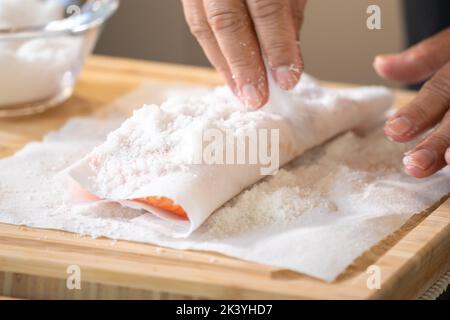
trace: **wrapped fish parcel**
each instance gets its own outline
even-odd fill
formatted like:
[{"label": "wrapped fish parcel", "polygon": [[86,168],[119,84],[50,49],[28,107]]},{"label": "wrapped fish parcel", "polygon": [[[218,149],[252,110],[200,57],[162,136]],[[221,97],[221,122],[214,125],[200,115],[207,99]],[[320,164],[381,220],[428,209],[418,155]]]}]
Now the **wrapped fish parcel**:
[{"label": "wrapped fish parcel", "polygon": [[364,129],[380,123],[393,102],[393,96],[389,90],[383,87],[363,87],[344,89],[331,89],[323,87],[314,79],[305,74],[295,88],[289,91],[283,91],[270,84],[270,101],[260,110],[247,110],[227,87],[219,87],[200,97],[178,97],[169,99],[160,106],[147,104],[137,111],[116,130],[110,133],[104,142],[66,170],[74,187],[88,199],[115,201],[126,207],[141,209],[160,217],[162,231],[172,236],[185,237],[194,231],[217,209],[242,191],[266,176],[277,172],[278,168],[299,156],[307,150],[322,143],[339,134],[352,129]]}]

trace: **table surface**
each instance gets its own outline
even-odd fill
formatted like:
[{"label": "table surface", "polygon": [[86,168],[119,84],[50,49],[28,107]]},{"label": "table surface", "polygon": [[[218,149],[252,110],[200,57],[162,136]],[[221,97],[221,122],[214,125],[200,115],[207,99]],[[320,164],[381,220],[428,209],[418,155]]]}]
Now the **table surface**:
[{"label": "table surface", "polygon": [[[83,281],[147,290],[158,290],[180,294],[213,298],[327,298],[350,299],[387,298],[417,298],[450,267],[450,201],[443,200],[433,208],[414,216],[399,230],[363,254],[332,284],[290,271],[231,258],[214,253],[166,249],[162,251],[153,245],[123,241],[113,242],[105,238],[94,239],[67,232],[0,224],[0,272],[13,272],[30,276],[65,279],[67,266],[76,262],[83,271]],[[147,80],[177,83],[183,82],[192,84],[215,85],[223,83],[216,72],[207,68],[166,64],[100,56],[89,58],[72,97],[59,107],[39,115],[10,119],[0,119],[0,157],[10,156],[28,142],[40,139],[46,132],[57,129],[73,116],[87,116],[135,88],[142,82]],[[367,268],[374,264],[380,268],[381,282],[380,289],[369,289]],[[414,96],[411,92],[396,90],[396,106],[402,105]],[[339,83],[326,83],[330,86],[347,86]]]}]

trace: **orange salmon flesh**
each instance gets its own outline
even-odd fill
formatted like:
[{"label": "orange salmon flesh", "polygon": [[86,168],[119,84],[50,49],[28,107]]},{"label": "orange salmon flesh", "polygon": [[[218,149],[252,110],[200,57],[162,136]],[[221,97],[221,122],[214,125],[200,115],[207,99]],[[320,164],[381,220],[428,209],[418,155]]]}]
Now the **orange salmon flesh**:
[{"label": "orange salmon flesh", "polygon": [[187,214],[186,213],[182,207],[174,203],[171,199],[164,197],[159,197],[149,196],[151,197],[138,198],[132,200],[134,201],[150,205],[163,210],[167,211],[176,215],[186,220],[188,220]]}]

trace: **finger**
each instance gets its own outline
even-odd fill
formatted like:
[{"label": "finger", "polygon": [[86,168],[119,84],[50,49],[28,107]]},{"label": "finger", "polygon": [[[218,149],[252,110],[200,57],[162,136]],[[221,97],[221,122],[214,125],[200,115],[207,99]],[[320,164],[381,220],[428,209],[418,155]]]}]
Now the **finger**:
[{"label": "finger", "polygon": [[290,6],[289,0],[247,0],[248,7],[253,20],[259,41],[267,58],[270,69],[275,80],[281,88],[287,90],[293,88],[298,81],[303,67],[299,46],[297,44],[296,32]]},{"label": "finger", "polygon": [[374,63],[374,67],[377,73],[382,77],[393,80],[409,83],[416,83],[429,77],[446,63],[450,58],[450,27],[443,31],[398,54],[388,55],[380,55],[375,58]]},{"label": "finger", "polygon": [[247,107],[258,108],[265,104],[268,98],[267,81],[265,70],[258,42],[245,4],[245,0],[232,0],[224,1],[204,0],[204,4],[206,12],[206,16],[220,48],[227,62],[232,74],[237,87],[238,95]]},{"label": "finger", "polygon": [[300,30],[303,24],[304,18],[304,12],[306,5],[306,0],[292,0],[290,1],[291,7],[291,11],[293,19],[294,26],[295,32],[295,36],[296,40],[300,40],[299,39]]},{"label": "finger", "polygon": [[426,82],[417,95],[412,101],[398,111],[385,125],[385,133],[394,140],[400,142],[409,141],[419,134],[432,127],[440,120],[450,107],[450,61],[445,66],[434,75],[430,80]]},{"label": "finger", "polygon": [[439,126],[423,141],[417,145],[414,149],[407,153],[403,160],[406,172],[414,177],[421,178],[429,176],[441,169],[446,165],[446,150],[448,150],[450,146],[450,112],[447,112]]},{"label": "finger", "polygon": [[215,68],[223,77],[227,84],[236,95],[236,86],[226,60],[223,55],[220,49],[213,33],[208,23],[205,12],[202,0],[182,0],[184,13],[191,32],[196,38],[206,55],[208,59]]}]

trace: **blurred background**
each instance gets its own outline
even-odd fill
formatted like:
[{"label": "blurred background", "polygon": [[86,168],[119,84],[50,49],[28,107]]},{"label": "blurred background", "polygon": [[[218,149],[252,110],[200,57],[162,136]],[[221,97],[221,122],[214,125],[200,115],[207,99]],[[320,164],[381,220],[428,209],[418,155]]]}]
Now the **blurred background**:
[{"label": "blurred background", "polygon": [[[367,84],[392,84],[382,80],[373,72],[372,63],[375,55],[381,53],[400,52],[407,44],[404,2],[400,0],[348,0],[344,1],[326,0],[309,0],[307,5],[304,25],[301,34],[301,45],[304,57],[306,71],[319,78],[325,80]],[[208,62],[199,46],[190,33],[184,18],[180,0],[123,0],[120,9],[107,25],[96,49],[96,53],[118,56],[167,62],[209,66]],[[366,25],[367,7],[373,3],[381,7],[381,30],[369,30]],[[431,1],[420,1],[433,7]]]}]

